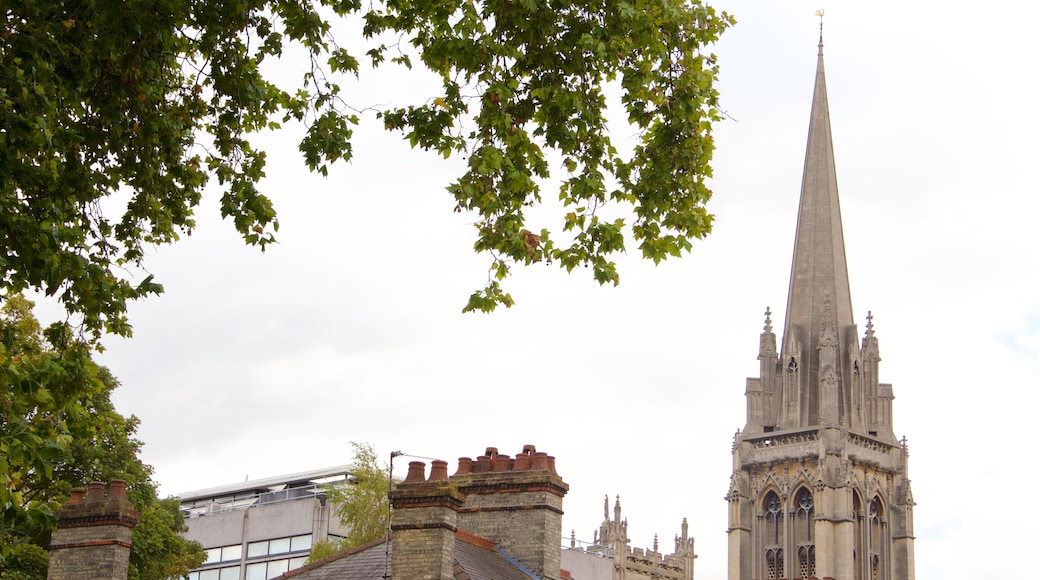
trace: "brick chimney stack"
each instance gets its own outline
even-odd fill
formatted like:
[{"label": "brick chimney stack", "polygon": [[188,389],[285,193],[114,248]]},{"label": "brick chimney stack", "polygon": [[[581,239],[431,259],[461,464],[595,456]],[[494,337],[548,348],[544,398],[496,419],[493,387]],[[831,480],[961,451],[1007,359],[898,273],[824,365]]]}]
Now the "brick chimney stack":
[{"label": "brick chimney stack", "polygon": [[468,458],[461,458],[458,471],[450,480],[465,496],[465,502],[459,511],[458,526],[465,531],[492,540],[531,571],[545,579],[560,579],[560,556],[562,532],[562,499],[570,488],[555,471],[555,458],[536,451],[534,445],[526,445],[515,458],[500,454],[496,448],[490,447],[474,462]]},{"label": "brick chimney stack", "polygon": [[393,547],[391,565],[391,577],[397,580],[454,580],[454,556],[458,511],[464,500],[463,495],[449,482],[447,474],[447,463],[443,461],[433,461],[429,479],[425,479],[425,466],[423,462],[410,462],[407,476],[389,496],[395,512],[391,528]]},{"label": "brick chimney stack", "polygon": [[107,497],[104,483],[96,482],[90,483],[85,493],[82,488],[74,489],[68,501],[58,512],[58,528],[52,535],[50,547],[50,561],[48,569],[48,580],[72,579],[95,580],[127,580],[132,529],[140,521],[140,514],[135,511],[126,494],[126,481],[113,479],[109,484]]},{"label": "brick chimney stack", "polygon": [[417,461],[410,463],[407,476],[390,495],[393,508],[391,577],[395,580],[454,580],[454,564],[456,533],[463,532],[491,541],[527,570],[545,580],[560,580],[560,558],[562,530],[562,500],[569,487],[556,472],[554,458],[536,450],[533,445],[526,445],[516,459],[499,453],[496,448],[489,448],[478,459],[460,458],[457,472],[449,478],[446,461],[433,461],[428,479],[425,473],[425,464]]}]

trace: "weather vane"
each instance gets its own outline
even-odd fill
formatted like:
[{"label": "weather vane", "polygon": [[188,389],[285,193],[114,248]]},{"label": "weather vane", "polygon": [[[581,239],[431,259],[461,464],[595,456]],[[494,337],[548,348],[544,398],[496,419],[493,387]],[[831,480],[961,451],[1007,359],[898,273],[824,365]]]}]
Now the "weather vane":
[{"label": "weather vane", "polygon": [[819,9],[817,10],[816,11],[816,15],[820,17],[820,41],[822,45],[822,38],[823,18],[825,13],[824,9]]}]

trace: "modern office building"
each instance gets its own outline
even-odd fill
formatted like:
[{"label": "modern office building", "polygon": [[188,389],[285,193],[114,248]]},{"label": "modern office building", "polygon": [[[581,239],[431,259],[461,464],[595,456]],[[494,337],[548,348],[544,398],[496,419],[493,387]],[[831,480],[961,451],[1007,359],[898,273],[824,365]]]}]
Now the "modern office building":
[{"label": "modern office building", "polygon": [[334,467],[210,488],[181,494],[182,509],[188,526],[187,538],[201,543],[206,550],[207,559],[203,567],[190,573],[189,580],[267,580],[304,565],[314,544],[332,537],[342,537],[345,533],[329,506],[323,491],[325,485],[347,484],[351,465]]}]

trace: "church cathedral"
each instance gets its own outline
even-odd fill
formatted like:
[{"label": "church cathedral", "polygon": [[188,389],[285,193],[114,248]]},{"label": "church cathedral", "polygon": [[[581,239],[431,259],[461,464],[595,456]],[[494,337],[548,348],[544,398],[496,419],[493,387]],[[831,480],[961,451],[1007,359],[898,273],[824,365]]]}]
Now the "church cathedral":
[{"label": "church cathedral", "polygon": [[786,312],[779,351],[768,308],[759,348],[760,376],[746,380],[746,426],[736,434],[733,449],[733,473],[729,490],[728,558],[729,580],[799,579],[872,580],[914,580],[913,500],[907,466],[908,451],[905,439],[897,440],[892,425],[892,385],[878,382],[879,349],[870,312],[862,340],[854,322],[846,263],[827,98],[821,36]]}]

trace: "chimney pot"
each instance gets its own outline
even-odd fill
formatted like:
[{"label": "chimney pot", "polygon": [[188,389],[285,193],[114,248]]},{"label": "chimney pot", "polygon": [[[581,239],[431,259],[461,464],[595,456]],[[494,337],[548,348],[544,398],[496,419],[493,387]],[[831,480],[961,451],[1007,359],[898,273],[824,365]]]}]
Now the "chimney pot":
[{"label": "chimney pot", "polygon": [[468,474],[473,472],[473,462],[471,458],[467,457],[460,457],[458,461],[458,469],[455,475],[461,475]]},{"label": "chimney pot", "polygon": [[485,455],[489,456],[493,461],[498,454],[498,450],[497,447],[487,447],[485,453]]},{"label": "chimney pot", "polygon": [[549,470],[548,464],[547,453],[543,452],[537,452],[533,454],[533,459],[531,469],[536,470]]},{"label": "chimney pot", "polygon": [[513,467],[513,471],[522,471],[526,470],[530,468],[531,460],[530,454],[523,453],[519,453],[516,457]]},{"label": "chimney pot", "polygon": [[83,501],[85,493],[85,489],[81,487],[76,487],[71,490],[70,496],[65,505],[73,505],[81,503]]},{"label": "chimney pot", "polygon": [[474,473],[480,473],[487,472],[491,471],[491,458],[486,455],[482,455],[477,458],[477,464]]},{"label": "chimney pot", "polygon": [[524,454],[530,455],[536,452],[536,450],[535,445],[531,444],[528,444],[523,446],[522,451]]},{"label": "chimney pot", "polygon": [[448,463],[446,461],[438,460],[433,460],[431,464],[431,473],[430,471],[429,481],[448,481],[447,467]]},{"label": "chimney pot", "polygon": [[555,456],[547,456],[548,470],[554,475],[558,475],[556,471],[555,464]]},{"label": "chimney pot", "polygon": [[425,481],[425,463],[420,461],[413,461],[409,463],[408,472],[405,479],[401,484],[406,484],[419,483]]},{"label": "chimney pot", "polygon": [[510,468],[510,462],[511,458],[506,455],[497,455],[494,459],[494,463],[493,470],[497,472],[498,471],[508,471]]},{"label": "chimney pot", "polygon": [[87,487],[87,491],[85,500],[87,503],[104,501],[105,497],[105,484],[101,482],[90,482]]},{"label": "chimney pot", "polygon": [[126,480],[116,479],[109,482],[109,499],[127,501],[127,484]]}]

